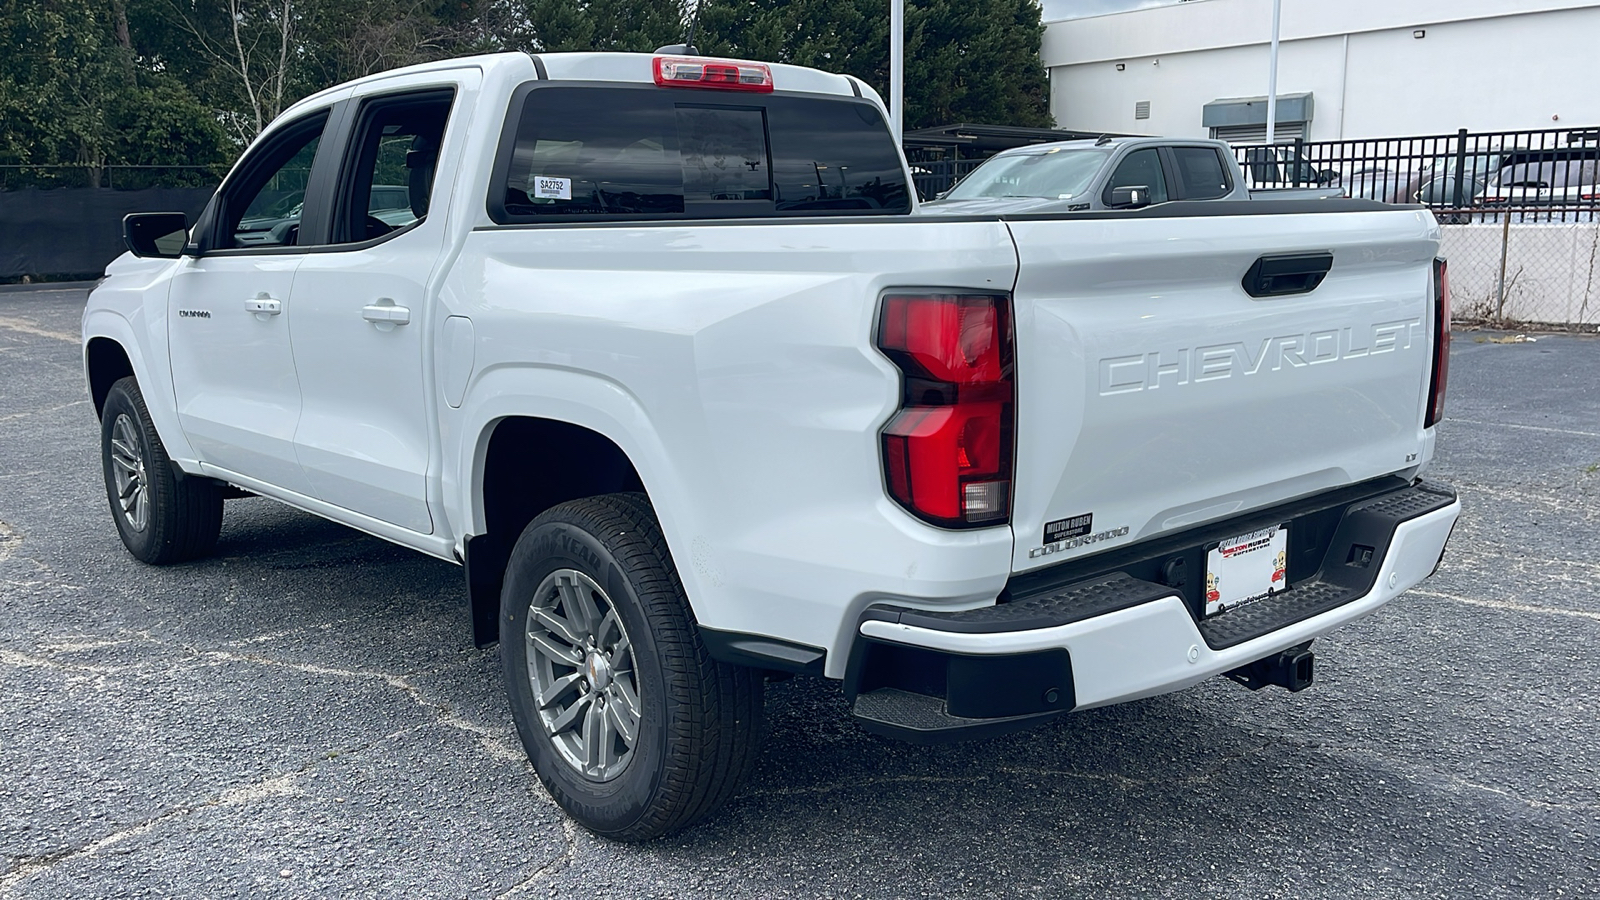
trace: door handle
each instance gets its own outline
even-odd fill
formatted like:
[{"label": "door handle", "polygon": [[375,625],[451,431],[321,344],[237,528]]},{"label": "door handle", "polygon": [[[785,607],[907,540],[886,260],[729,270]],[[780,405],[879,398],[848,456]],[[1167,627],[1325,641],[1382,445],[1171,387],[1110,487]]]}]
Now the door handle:
[{"label": "door handle", "polygon": [[365,320],[374,324],[382,331],[392,330],[395,326],[408,324],[410,320],[410,308],[396,305],[391,298],[379,298],[376,302],[362,308],[362,315]]},{"label": "door handle", "polygon": [[268,294],[263,292],[254,297],[245,301],[245,309],[253,314],[273,316],[281,314],[281,301],[273,298]]}]

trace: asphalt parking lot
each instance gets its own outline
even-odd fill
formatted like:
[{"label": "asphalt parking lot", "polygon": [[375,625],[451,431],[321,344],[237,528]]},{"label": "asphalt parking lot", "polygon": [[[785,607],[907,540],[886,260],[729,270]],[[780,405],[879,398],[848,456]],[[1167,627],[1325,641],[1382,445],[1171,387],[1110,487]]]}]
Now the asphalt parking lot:
[{"label": "asphalt parking lot", "polygon": [[1372,617],[1317,642],[1318,683],[1300,695],[1250,691],[1220,679],[1179,694],[1076,715],[1042,732],[927,749],[881,741],[855,727],[834,684],[799,679],[769,686],[765,748],[755,777],[716,821],[645,846],[612,845],[568,824],[530,773],[503,699],[497,650],[473,650],[460,570],[260,498],[230,502],[215,558],[162,570],[139,565],[120,546],[101,486],[96,422],[83,385],[76,337],[83,290],[0,290],[0,897],[1106,897],[1600,897],[1600,353],[1600,337],[1558,336],[1505,345],[1457,333],[1446,423],[1433,476],[1459,488],[1466,508],[1440,574]]}]

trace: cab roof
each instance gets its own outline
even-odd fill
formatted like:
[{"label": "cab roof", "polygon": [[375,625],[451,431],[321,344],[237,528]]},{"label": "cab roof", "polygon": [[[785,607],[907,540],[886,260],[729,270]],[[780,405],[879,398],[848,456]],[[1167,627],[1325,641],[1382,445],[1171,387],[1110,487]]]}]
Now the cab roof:
[{"label": "cab roof", "polygon": [[[285,110],[284,114],[312,105],[340,91],[402,75],[463,68],[480,68],[486,76],[504,74],[524,80],[546,78],[552,81],[588,81],[654,84],[653,60],[658,54],[600,52],[539,53],[503,52],[440,60],[377,73],[327,88],[300,100]],[[777,63],[763,63],[771,68],[775,90],[866,97],[883,106],[881,98],[871,87],[850,76],[829,73],[806,67]]]}]

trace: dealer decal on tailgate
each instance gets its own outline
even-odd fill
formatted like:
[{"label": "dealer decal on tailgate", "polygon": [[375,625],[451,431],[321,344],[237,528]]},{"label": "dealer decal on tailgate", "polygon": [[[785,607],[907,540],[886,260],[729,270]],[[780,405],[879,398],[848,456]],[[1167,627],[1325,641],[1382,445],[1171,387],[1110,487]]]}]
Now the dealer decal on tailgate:
[{"label": "dealer decal on tailgate", "polygon": [[1046,523],[1044,530],[1044,545],[1029,551],[1029,559],[1036,558],[1127,535],[1131,529],[1127,526],[1093,533],[1093,514],[1089,513]]}]

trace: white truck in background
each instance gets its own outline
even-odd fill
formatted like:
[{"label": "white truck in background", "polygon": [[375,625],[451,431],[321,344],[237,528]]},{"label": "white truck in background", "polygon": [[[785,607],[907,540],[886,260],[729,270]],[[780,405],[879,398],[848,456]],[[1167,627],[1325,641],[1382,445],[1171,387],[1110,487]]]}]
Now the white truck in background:
[{"label": "white truck in background", "polygon": [[127,218],[129,248],[90,297],[83,319],[84,357],[114,522],[132,555],[154,565],[198,558],[216,543],[226,497],[257,493],[464,567],[476,641],[500,644],[512,714],[538,775],[567,813],[598,834],[637,841],[689,826],[731,798],[756,758],[764,678],[798,673],[842,680],[855,718],[874,733],[927,742],[1040,726],[1071,711],[1175,691],[1216,675],[1299,690],[1312,680],[1311,640],[1383,605],[1434,571],[1460,508],[1452,490],[1419,479],[1432,455],[1448,374],[1449,296],[1436,222],[1426,210],[1349,200],[1168,202],[1133,210],[962,216],[921,215],[878,95],[857,80],[803,68],[672,54],[505,54],[437,62],[364,78],[295,103],[248,148],[197,222],[164,212]]}]

